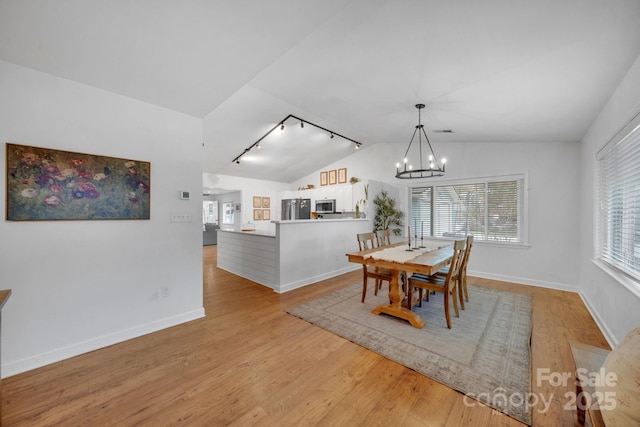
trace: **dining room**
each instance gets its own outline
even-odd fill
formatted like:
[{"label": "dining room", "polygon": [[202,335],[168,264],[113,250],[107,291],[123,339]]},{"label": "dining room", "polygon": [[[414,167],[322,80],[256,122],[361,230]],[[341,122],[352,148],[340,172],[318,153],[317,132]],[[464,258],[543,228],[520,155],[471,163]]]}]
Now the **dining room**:
[{"label": "dining room", "polygon": [[[29,0],[0,2],[0,132],[9,144],[150,163],[151,188],[141,188],[131,171],[52,164],[52,158],[0,156],[5,202],[26,211],[52,210],[58,217],[73,204],[84,219],[16,221],[8,217],[0,224],[1,280],[12,292],[2,312],[2,417],[8,424],[152,424],[156,422],[242,424],[257,420],[267,425],[419,422],[522,425],[526,423],[474,403],[482,392],[451,383],[478,384],[479,372],[459,369],[466,380],[448,374],[473,359],[478,348],[489,373],[517,368],[483,347],[483,331],[500,332],[510,323],[526,330],[526,316],[510,318],[506,314],[527,312],[526,294],[531,302],[531,369],[573,370],[568,339],[614,348],[640,322],[636,222],[615,226],[616,207],[634,217],[635,192],[621,185],[636,171],[611,165],[639,165],[627,147],[637,147],[640,91],[640,8],[636,1],[560,1],[552,3],[363,1],[298,2],[287,0],[230,5],[223,2],[58,2]],[[369,279],[363,299],[363,264],[399,272],[410,259],[360,257],[354,229],[344,232],[328,245],[320,232],[313,240],[324,248],[312,259],[292,239],[282,253],[300,251],[296,271],[308,274],[281,293],[218,267],[218,246],[203,247],[203,227],[198,219],[205,189],[233,189],[238,195],[225,201],[234,225],[252,224],[258,231],[273,229],[278,193],[315,190],[347,194],[356,183],[379,181],[393,189],[396,206],[407,216],[392,244],[407,242],[424,223],[425,238],[453,242],[471,234],[475,238],[468,262],[468,302],[460,290],[431,293],[427,279],[445,266],[427,263],[412,273],[415,285],[402,289],[402,273],[375,288]],[[70,190],[87,182],[101,189],[126,176],[139,192],[149,190],[149,218],[132,220],[99,220],[89,208],[93,198]],[[373,330],[373,323],[402,332],[377,335],[405,354],[425,354],[417,334],[427,334],[442,350],[464,341],[454,365],[437,356],[411,359],[441,362],[435,373],[419,374],[429,366],[408,365],[351,342]],[[284,312],[335,292],[333,308],[313,313],[319,319],[364,316],[368,328],[341,326],[355,335],[346,338]],[[532,390],[543,409],[553,393],[547,413],[532,412],[533,424],[572,424],[576,414],[559,395],[574,389],[534,383]],[[442,165],[403,162],[411,141],[427,150],[427,139]],[[359,223],[374,222],[373,194],[352,199]],[[135,207],[140,200],[126,192],[97,191],[90,196],[110,196],[109,208]],[[411,169],[440,170],[445,175],[411,179]],[[253,205],[254,196],[272,200],[268,207]],[[336,275],[315,272],[322,260]],[[425,129],[422,146],[411,136]],[[502,341],[499,354],[516,347]],[[366,218],[360,218],[362,203],[369,205]],[[389,389],[403,398],[389,402]],[[408,314],[421,329],[396,314]]]}]

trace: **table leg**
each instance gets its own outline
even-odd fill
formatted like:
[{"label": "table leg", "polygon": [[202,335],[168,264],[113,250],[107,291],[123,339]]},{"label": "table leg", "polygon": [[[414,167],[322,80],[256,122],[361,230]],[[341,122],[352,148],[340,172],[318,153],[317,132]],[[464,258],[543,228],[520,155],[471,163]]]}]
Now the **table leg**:
[{"label": "table leg", "polygon": [[402,306],[402,302],[405,296],[404,293],[399,285],[398,277],[400,273],[399,271],[394,271],[391,279],[389,294],[390,304],[382,304],[372,310],[372,314],[377,314],[384,313],[389,315],[407,320],[413,326],[417,328],[423,328],[425,324],[424,320],[416,313]]}]

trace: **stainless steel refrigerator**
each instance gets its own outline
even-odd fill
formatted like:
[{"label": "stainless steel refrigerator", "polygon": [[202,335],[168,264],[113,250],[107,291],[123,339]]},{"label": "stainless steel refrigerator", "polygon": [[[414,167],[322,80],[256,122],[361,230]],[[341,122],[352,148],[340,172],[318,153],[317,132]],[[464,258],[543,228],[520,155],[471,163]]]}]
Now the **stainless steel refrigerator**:
[{"label": "stainless steel refrigerator", "polygon": [[281,220],[295,220],[310,219],[311,213],[311,199],[283,199],[282,202],[281,216]]}]

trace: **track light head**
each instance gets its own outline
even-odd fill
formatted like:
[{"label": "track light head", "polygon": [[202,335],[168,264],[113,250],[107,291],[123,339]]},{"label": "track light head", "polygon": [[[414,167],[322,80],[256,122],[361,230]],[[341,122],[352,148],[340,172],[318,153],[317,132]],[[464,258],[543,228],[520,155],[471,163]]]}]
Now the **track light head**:
[{"label": "track light head", "polygon": [[304,122],[302,121],[300,122],[301,128],[304,128]]},{"label": "track light head", "polygon": [[282,121],[280,128],[282,130],[284,130],[284,126],[285,127],[283,122]]}]

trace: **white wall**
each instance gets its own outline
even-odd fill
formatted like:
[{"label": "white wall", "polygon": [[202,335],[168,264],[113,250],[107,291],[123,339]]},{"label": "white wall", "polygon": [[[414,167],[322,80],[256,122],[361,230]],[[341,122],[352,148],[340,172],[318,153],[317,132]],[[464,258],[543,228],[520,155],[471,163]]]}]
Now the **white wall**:
[{"label": "white wall", "polygon": [[596,201],[595,193],[597,172],[596,153],[640,111],[640,57],[639,57],[596,120],[582,142],[581,159],[581,203],[579,283],[583,297],[589,306],[601,329],[611,345],[615,345],[632,329],[640,325],[640,296],[637,291],[633,292],[593,263],[595,243],[594,242]]},{"label": "white wall", "polygon": [[[522,249],[476,242],[469,264],[470,274],[519,283],[576,291],[578,284],[577,276],[578,260],[576,245],[578,240],[579,204],[579,143],[453,143],[432,141],[437,154],[448,159],[446,177],[436,178],[438,182],[451,180],[526,173],[529,186],[529,246]],[[328,166],[322,170],[347,167],[347,176],[383,181],[401,188],[399,205],[404,211],[408,212],[406,182],[395,179],[395,164],[402,156],[407,146],[403,144],[379,144],[363,149],[339,162]],[[293,184],[319,183],[319,170]],[[371,201],[376,194],[368,194]]]},{"label": "white wall", "polygon": [[[13,293],[2,312],[2,374],[8,376],[104,346],[199,317],[204,315],[202,300],[202,252],[201,197],[195,197],[189,201],[179,200],[178,190],[190,190],[193,195],[201,194],[201,169],[199,156],[202,142],[202,120],[0,61],[0,139],[7,142],[147,161],[151,162],[151,220],[0,222],[0,288],[11,288]],[[193,223],[169,223],[171,211],[192,212]],[[5,192],[5,145],[0,156],[0,191]]]}]

